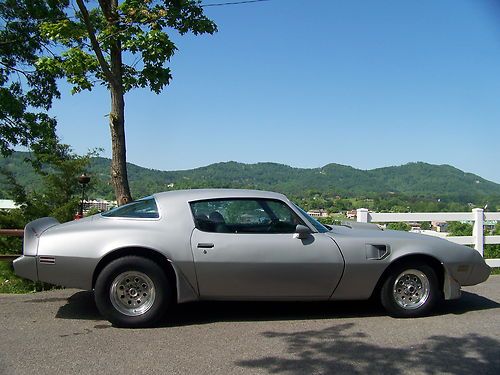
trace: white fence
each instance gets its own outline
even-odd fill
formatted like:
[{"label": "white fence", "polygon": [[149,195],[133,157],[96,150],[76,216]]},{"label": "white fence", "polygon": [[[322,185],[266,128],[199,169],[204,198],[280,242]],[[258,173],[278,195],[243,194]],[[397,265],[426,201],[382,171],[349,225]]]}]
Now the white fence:
[{"label": "white fence", "polygon": [[[469,212],[462,212],[458,213],[452,212],[428,213],[375,213],[363,208],[357,209],[357,221],[366,223],[373,222],[411,222],[434,221],[469,221],[473,223],[473,236],[446,236],[445,239],[459,244],[468,245],[474,245],[474,248],[483,255],[484,244],[500,244],[500,235],[492,236],[484,236],[484,231],[483,227],[485,221],[500,221],[500,212],[486,212],[482,209],[476,208]],[[500,259],[486,259],[486,262],[493,267],[500,267]]]}]

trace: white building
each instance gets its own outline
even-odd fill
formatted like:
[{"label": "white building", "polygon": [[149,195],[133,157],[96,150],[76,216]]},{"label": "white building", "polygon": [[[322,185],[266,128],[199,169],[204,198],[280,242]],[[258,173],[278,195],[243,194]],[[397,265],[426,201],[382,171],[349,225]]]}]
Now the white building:
[{"label": "white building", "polygon": [[117,202],[115,201],[110,201],[99,199],[96,199],[92,200],[85,200],[83,201],[84,205],[83,204],[84,213],[88,212],[89,210],[96,209],[100,211],[107,211],[117,206]]},{"label": "white building", "polygon": [[322,209],[316,209],[314,210],[310,210],[306,212],[310,215],[310,216],[318,218],[323,217],[327,217],[329,216],[326,210]]},{"label": "white building", "polygon": [[0,199],[0,210],[10,210],[15,209],[21,207],[12,200],[4,199]]},{"label": "white building", "polygon": [[356,219],[357,217],[357,210],[348,210],[350,211],[346,211],[346,217],[349,219]]}]

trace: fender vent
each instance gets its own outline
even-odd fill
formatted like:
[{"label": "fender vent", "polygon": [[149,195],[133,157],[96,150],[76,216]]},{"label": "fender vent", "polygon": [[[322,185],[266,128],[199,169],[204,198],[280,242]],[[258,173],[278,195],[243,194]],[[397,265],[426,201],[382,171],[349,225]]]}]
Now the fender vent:
[{"label": "fender vent", "polygon": [[366,244],[366,258],[369,260],[380,260],[386,257],[390,252],[389,247],[388,245],[370,244]]},{"label": "fender vent", "polygon": [[47,256],[40,256],[39,259],[39,263],[42,264],[54,265],[55,263],[55,257]]}]

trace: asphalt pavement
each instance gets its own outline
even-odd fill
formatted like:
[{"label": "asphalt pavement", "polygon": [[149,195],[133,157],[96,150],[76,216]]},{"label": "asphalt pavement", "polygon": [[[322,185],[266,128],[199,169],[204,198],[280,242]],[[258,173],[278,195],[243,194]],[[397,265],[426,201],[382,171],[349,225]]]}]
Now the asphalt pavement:
[{"label": "asphalt pavement", "polygon": [[300,303],[192,303],[178,306],[157,329],[117,329],[99,316],[91,293],[72,289],[58,290],[25,295],[0,295],[0,374],[202,374],[443,374],[500,374],[500,276],[492,276],[488,281],[478,286],[465,288],[461,300],[445,302],[433,316],[416,319],[396,319],[386,316],[378,305],[370,302]]}]

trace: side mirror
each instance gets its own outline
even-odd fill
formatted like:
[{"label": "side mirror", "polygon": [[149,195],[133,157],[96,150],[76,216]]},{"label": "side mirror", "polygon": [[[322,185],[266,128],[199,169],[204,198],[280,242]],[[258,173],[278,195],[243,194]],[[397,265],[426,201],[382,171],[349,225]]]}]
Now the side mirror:
[{"label": "side mirror", "polygon": [[296,238],[301,239],[305,239],[310,235],[311,231],[308,227],[304,226],[305,225],[298,224],[295,230]]}]

